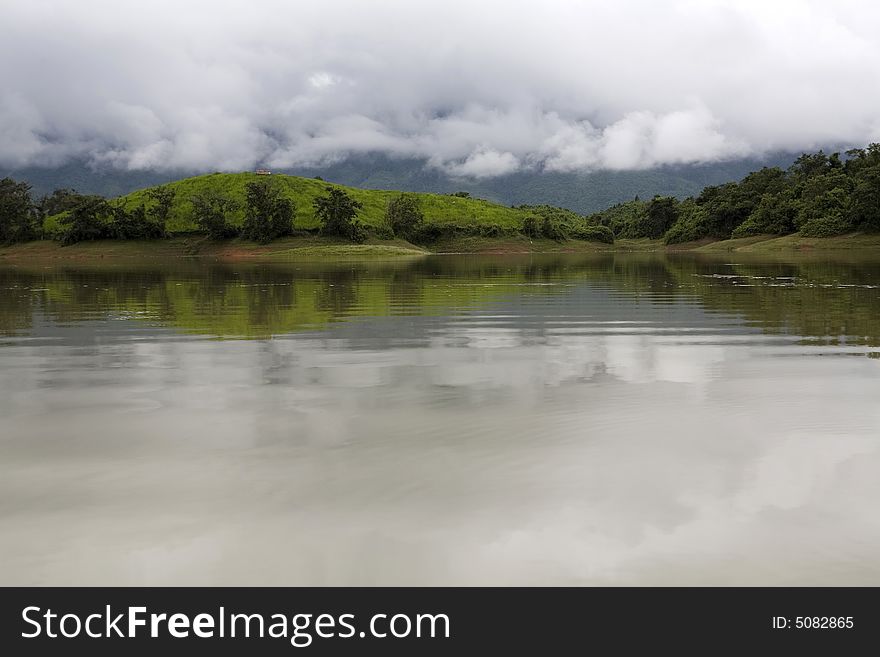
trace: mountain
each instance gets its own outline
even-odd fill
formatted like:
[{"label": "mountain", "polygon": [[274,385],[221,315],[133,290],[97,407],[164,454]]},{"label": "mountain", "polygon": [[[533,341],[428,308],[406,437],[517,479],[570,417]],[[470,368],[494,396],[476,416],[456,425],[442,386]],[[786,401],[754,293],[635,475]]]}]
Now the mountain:
[{"label": "mountain", "polygon": [[[278,172],[311,178],[318,176],[335,183],[365,189],[388,189],[446,194],[458,191],[469,191],[471,195],[505,205],[550,204],[583,213],[595,212],[635,197],[650,198],[657,194],[684,197],[698,193],[703,187],[741,179],[746,174],[763,166],[787,166],[794,160],[794,155],[781,153],[762,160],[746,159],[709,164],[670,166],[638,171],[600,171],[589,173],[566,173],[527,171],[481,180],[452,177],[421,160],[397,159],[378,154],[354,157],[326,167],[285,169]],[[180,171],[126,171],[109,168],[94,168],[82,162],[74,162],[58,168],[25,168],[0,170],[0,177],[8,176],[31,183],[37,197],[61,187],[73,188],[82,193],[112,197],[204,172]]]}]

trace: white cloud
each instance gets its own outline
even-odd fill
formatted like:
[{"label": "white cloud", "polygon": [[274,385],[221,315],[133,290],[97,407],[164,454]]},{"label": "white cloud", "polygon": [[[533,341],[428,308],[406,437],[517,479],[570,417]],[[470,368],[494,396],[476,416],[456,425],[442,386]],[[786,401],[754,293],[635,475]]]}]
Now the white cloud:
[{"label": "white cloud", "polygon": [[649,0],[523,3],[489,0],[480,3],[329,0],[315,10],[281,0],[130,4],[96,0],[65,2],[0,0],[0,58],[13,63],[0,73],[0,164],[56,164],[74,156],[125,168],[242,169],[263,161],[277,167],[324,163],[368,151],[423,158],[451,173],[481,177],[541,166],[551,170],[626,169],[731,158],[778,149],[799,150],[830,143],[862,143],[878,138],[880,55],[880,10],[871,2],[710,0],[657,3]]}]

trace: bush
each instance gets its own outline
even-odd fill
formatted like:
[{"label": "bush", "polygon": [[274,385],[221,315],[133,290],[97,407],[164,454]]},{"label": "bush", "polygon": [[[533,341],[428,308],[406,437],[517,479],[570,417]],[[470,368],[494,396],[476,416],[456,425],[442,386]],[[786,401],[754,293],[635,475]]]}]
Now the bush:
[{"label": "bush", "polygon": [[540,228],[542,236],[549,239],[561,242],[567,240],[567,233],[562,223],[550,215],[543,217]]},{"label": "bush", "polygon": [[537,218],[533,216],[528,216],[524,218],[521,229],[521,232],[529,238],[536,238],[540,237],[540,226]]},{"label": "bush", "polygon": [[853,231],[852,223],[839,214],[828,216],[829,217],[811,219],[801,226],[800,235],[807,237],[831,237]]},{"label": "bush", "polygon": [[378,239],[385,240],[392,240],[395,236],[394,232],[389,225],[385,224],[381,224],[374,228],[374,233]]},{"label": "bush", "polygon": [[408,239],[417,232],[419,227],[424,222],[424,215],[422,211],[420,199],[413,194],[400,194],[390,201],[387,207],[385,217],[387,225],[393,233]]},{"label": "bush", "polygon": [[445,223],[440,224],[434,223],[423,223],[411,238],[412,243],[425,245],[434,243],[441,240],[459,237],[479,237],[494,238],[515,236],[518,232],[516,228],[500,226],[495,224],[469,224]]},{"label": "bush", "polygon": [[293,217],[295,213],[295,205],[288,199],[283,197],[279,189],[266,181],[246,183],[246,202],[245,217],[240,234],[246,239],[261,243],[267,243],[275,239],[292,234],[293,230]]},{"label": "bush", "polygon": [[570,238],[582,240],[599,242],[609,244],[613,244],[614,240],[614,235],[610,228],[605,226],[581,224],[577,226],[569,227],[568,232]]}]

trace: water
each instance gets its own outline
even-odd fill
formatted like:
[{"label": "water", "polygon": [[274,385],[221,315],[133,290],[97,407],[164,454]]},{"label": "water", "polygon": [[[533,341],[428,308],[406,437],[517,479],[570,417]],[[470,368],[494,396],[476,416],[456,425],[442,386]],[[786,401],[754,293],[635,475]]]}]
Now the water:
[{"label": "water", "polygon": [[880,262],[764,261],[617,254],[604,256],[437,257],[388,263],[298,263],[226,265],[179,260],[169,263],[0,268],[0,584],[609,584],[880,584]]}]

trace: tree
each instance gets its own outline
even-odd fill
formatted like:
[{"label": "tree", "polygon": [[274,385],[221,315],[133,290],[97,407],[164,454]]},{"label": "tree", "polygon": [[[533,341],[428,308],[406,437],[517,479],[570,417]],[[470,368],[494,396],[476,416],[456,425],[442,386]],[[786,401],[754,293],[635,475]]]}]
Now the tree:
[{"label": "tree", "polygon": [[655,196],[652,200],[648,202],[646,209],[646,230],[644,236],[653,239],[658,239],[662,237],[671,226],[675,223],[678,216],[678,200],[673,197],[668,197]]},{"label": "tree", "polygon": [[153,188],[147,192],[147,196],[154,203],[148,211],[152,220],[161,227],[162,231],[165,231],[176,194],[175,190],[167,185],[164,185]]},{"label": "tree", "polygon": [[797,231],[797,218],[800,211],[800,204],[794,197],[792,189],[786,189],[776,194],[763,194],[756,208],[744,223],[740,224],[732,233],[732,237],[745,237],[751,235],[769,234],[784,235]]},{"label": "tree", "polygon": [[111,221],[108,230],[111,237],[118,239],[157,239],[165,236],[164,221],[161,225],[148,214],[146,207],[142,204],[129,211],[123,205],[119,204],[111,208]]},{"label": "tree", "polygon": [[853,177],[855,185],[852,194],[852,213],[855,224],[863,228],[871,230],[880,230],[880,164],[874,166],[863,168]]},{"label": "tree", "polygon": [[386,221],[394,233],[408,239],[416,234],[424,220],[420,199],[413,194],[400,194],[389,202],[386,211]]},{"label": "tree", "polygon": [[37,208],[40,215],[44,218],[71,210],[87,198],[86,196],[77,192],[73,189],[63,188],[55,189],[51,194],[42,197],[37,204]]},{"label": "tree", "polygon": [[704,238],[710,233],[708,215],[704,207],[698,204],[694,198],[690,197],[679,203],[676,222],[666,231],[664,239],[667,244],[676,244],[694,241]]},{"label": "tree", "polygon": [[315,198],[314,203],[315,212],[322,225],[321,230],[324,234],[346,238],[354,242],[363,242],[366,238],[366,231],[357,219],[358,212],[363,208],[362,204],[354,199],[341,189],[328,187],[326,196]]},{"label": "tree", "polygon": [[194,195],[191,200],[193,208],[193,220],[209,237],[219,239],[234,236],[237,231],[228,221],[229,214],[237,208],[235,201],[223,195],[211,190]]},{"label": "tree", "polygon": [[77,242],[104,239],[112,236],[110,223],[112,219],[113,209],[104,198],[97,196],[87,196],[76,206],[65,215],[61,217],[60,222],[64,227],[60,233],[60,239],[63,245],[69,245]]},{"label": "tree", "polygon": [[265,181],[246,183],[246,199],[245,218],[241,233],[244,238],[261,243],[266,243],[283,236],[291,235],[293,229],[293,217],[295,213],[295,205],[288,199],[283,197],[279,189]]},{"label": "tree", "polygon": [[30,193],[31,188],[29,184],[24,182],[17,182],[8,177],[0,180],[0,243],[10,243],[26,241],[36,239],[40,233],[37,221],[37,216]]}]

